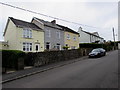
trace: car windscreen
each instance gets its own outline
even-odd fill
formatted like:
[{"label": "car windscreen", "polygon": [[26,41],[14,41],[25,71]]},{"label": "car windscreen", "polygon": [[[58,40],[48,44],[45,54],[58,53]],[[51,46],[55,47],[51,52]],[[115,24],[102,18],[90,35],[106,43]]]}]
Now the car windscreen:
[{"label": "car windscreen", "polygon": [[93,49],[92,52],[100,52],[100,50],[98,49]]}]

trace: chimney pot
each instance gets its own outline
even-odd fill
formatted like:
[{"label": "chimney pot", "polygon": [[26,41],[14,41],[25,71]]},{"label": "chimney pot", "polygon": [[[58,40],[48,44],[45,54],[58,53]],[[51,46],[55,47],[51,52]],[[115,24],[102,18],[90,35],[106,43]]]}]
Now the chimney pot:
[{"label": "chimney pot", "polygon": [[56,24],[56,20],[52,20],[54,21],[51,21],[51,23]]}]

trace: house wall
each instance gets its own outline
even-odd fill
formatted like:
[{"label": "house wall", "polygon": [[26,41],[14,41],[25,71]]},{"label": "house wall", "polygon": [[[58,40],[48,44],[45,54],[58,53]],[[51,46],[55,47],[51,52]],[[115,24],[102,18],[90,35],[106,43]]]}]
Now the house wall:
[{"label": "house wall", "polygon": [[[54,49],[55,46],[58,42],[61,46],[61,50],[64,48],[62,48],[64,45],[64,31],[62,31],[58,29],[53,28],[46,26],[44,26],[45,36],[45,48],[46,46],[46,42],[50,42],[50,49]],[[61,39],[57,38],[57,36],[56,32],[59,31],[60,33],[60,38]],[[47,36],[46,30],[50,30],[50,37]]]},{"label": "house wall", "polygon": [[32,23],[36,24],[38,26],[42,29],[44,29],[44,24],[38,20],[37,19],[33,18],[36,19],[32,21]]},{"label": "house wall", "polygon": [[0,42],[0,50],[2,50],[2,42]]},{"label": "house wall", "polygon": [[16,40],[17,44],[16,45],[18,50],[23,50],[23,42],[27,42],[32,43],[32,51],[30,52],[36,52],[36,49],[35,46],[36,48],[35,44],[38,43],[39,43],[40,47],[39,46],[39,51],[37,52],[42,51],[44,51],[44,32],[43,31],[33,30],[32,31],[32,38],[24,38],[23,35],[23,28],[17,28],[17,33],[16,31],[17,35],[17,42]]},{"label": "house wall", "polygon": [[5,36],[4,35],[5,41],[8,41],[9,49],[10,50],[19,50],[23,51],[23,42],[28,42],[32,43],[32,51],[30,52],[36,52],[35,48],[35,44],[37,41],[37,39],[39,44],[40,42],[40,50],[38,51],[44,51],[44,32],[42,31],[32,30],[32,38],[31,39],[29,38],[23,38],[23,28],[20,28],[16,27],[14,23],[10,20],[9,19],[8,24],[6,29],[7,29]]},{"label": "house wall", "polygon": [[0,41],[0,50],[8,50],[9,49],[7,45],[2,43],[4,42],[2,41]]},{"label": "house wall", "polygon": [[90,35],[82,31],[81,30],[80,28],[79,31],[78,31],[80,36],[79,39],[79,43],[90,43],[91,42],[90,39]]},{"label": "house wall", "polygon": [[[45,42],[44,46],[46,50],[46,42],[49,42],[50,44],[50,49],[55,49],[55,47],[57,43],[60,44],[61,50],[64,48],[62,48],[64,45],[64,31],[62,31],[59,29],[51,27],[44,25],[44,28],[42,22],[38,21],[40,20],[34,19],[33,19],[32,23],[36,24],[38,27],[43,28],[44,32],[45,32],[44,35],[44,41],[45,39],[44,43]],[[56,32],[59,31],[60,33],[60,38],[61,39],[57,38]],[[47,30],[50,30],[50,37],[47,36]]]},{"label": "house wall", "polygon": [[[78,49],[79,47],[79,36],[80,35],[76,34],[69,32],[65,32],[64,35],[64,41],[66,42],[64,42],[66,46],[67,43],[70,48],[68,49],[72,49],[72,46],[75,46],[75,49]],[[67,39],[67,35],[69,34],[70,35],[70,39]],[[74,36],[76,36],[76,40],[73,39]]]},{"label": "house wall", "polygon": [[104,39],[91,35],[91,42],[100,41],[100,43],[103,43],[104,41]]},{"label": "house wall", "polygon": [[9,19],[8,20],[8,24],[6,26],[6,32],[4,38],[6,42],[7,40],[9,47],[9,49],[12,50],[17,50],[18,49],[17,44],[17,38],[16,29],[17,29],[14,23]]},{"label": "house wall", "polygon": [[99,40],[101,44],[102,43],[104,42],[104,39],[98,37],[87,33],[81,30],[83,29],[81,28],[80,27],[78,31],[80,35],[79,39],[80,37],[80,41],[78,42],[83,43],[91,43]]}]

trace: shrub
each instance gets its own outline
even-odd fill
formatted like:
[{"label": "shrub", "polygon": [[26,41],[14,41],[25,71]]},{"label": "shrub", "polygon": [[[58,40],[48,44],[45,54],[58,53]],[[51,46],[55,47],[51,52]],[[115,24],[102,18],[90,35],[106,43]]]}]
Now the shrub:
[{"label": "shrub", "polygon": [[17,62],[18,58],[24,57],[25,55],[25,53],[21,51],[17,50],[1,50],[2,54],[2,67],[9,68],[16,68],[17,70]]},{"label": "shrub", "polygon": [[102,48],[103,46],[103,44],[90,43],[81,43],[83,44],[79,44],[80,48]]},{"label": "shrub", "polygon": [[107,51],[108,51],[112,50],[113,46],[111,43],[98,44],[94,43],[81,43],[83,44],[79,44],[80,48],[93,48],[91,49],[98,48],[103,48]]},{"label": "shrub", "polygon": [[63,46],[63,49],[68,50],[68,48],[71,48],[67,46]]}]

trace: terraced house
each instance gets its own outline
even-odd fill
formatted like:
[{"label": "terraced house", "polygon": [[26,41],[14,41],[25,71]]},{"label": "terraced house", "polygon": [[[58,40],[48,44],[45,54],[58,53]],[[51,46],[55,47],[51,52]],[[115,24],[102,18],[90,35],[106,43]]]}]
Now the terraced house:
[{"label": "terraced house", "polygon": [[35,24],[39,27],[43,29],[45,33],[44,37],[45,39],[45,49],[48,50],[63,50],[64,42],[64,32],[62,28],[57,25],[56,26],[56,21],[54,20],[50,22],[46,21],[43,20],[38,18],[34,17],[31,22]]},{"label": "terraced house", "polygon": [[12,50],[20,50],[26,52],[40,52],[46,50],[63,50],[65,49],[62,47],[66,46],[70,48],[68,49],[75,49],[79,48],[79,33],[78,33],[71,29],[67,27],[60,25],[56,24],[56,21],[54,20],[50,22],[34,17],[31,22],[27,22],[22,20],[16,19],[12,17],[9,17],[8,19],[4,33],[4,41],[0,43],[1,47],[0,48]]},{"label": "terraced house", "polygon": [[79,48],[79,33],[78,33],[71,29],[67,27],[57,24],[56,25],[56,20],[54,20],[50,22],[39,19],[34,17],[32,21],[32,23],[33,23],[42,28],[43,28],[43,29],[45,32],[45,48],[48,49],[54,49],[63,50],[64,45],[65,46],[68,46],[70,50],[71,49],[75,49]]},{"label": "terraced house", "polygon": [[33,23],[28,22],[21,20],[16,19],[12,17],[9,17],[7,23],[4,33],[4,39],[6,43],[7,41],[7,46],[9,50],[19,50],[27,52],[35,52],[44,51],[44,33],[43,29],[39,27]]},{"label": "terraced house", "polygon": [[64,30],[64,46],[70,47],[67,49],[78,49],[79,47],[79,33],[67,27],[60,25],[56,24]]}]

